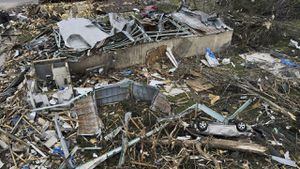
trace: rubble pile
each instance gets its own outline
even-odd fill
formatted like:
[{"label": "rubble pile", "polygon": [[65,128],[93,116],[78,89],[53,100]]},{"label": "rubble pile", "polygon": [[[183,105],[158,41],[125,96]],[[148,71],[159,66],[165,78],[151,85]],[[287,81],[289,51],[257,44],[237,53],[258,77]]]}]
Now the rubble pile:
[{"label": "rubble pile", "polygon": [[[184,1],[172,4],[167,8],[169,2],[150,2],[126,0],[122,1],[80,1],[76,2],[50,1],[36,2],[26,5],[15,2],[6,7],[0,8],[6,10],[0,11],[0,101],[0,168],[76,168],[80,169],[105,168],[269,168],[299,168],[300,154],[299,147],[299,91],[300,65],[296,57],[274,48],[242,53],[230,45],[235,27],[231,28],[225,24],[219,15],[191,9]],[[288,50],[299,50],[298,39],[291,39],[287,45]]]}]

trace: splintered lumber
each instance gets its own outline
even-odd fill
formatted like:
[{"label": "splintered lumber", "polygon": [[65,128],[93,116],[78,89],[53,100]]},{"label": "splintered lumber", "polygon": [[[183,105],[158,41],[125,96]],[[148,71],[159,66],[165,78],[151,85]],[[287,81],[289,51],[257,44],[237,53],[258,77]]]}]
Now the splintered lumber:
[{"label": "splintered lumber", "polygon": [[196,147],[196,148],[201,155],[207,159],[210,159],[215,165],[215,169],[221,169],[220,165],[216,159],[212,156],[207,153],[204,152],[201,148],[201,144],[200,143],[195,145]]},{"label": "splintered lumber", "polygon": [[267,147],[257,144],[253,143],[248,143],[236,141],[223,139],[211,139],[207,138],[200,141],[202,144],[206,144],[209,148],[217,148],[221,149],[234,150],[238,151],[254,153],[264,155],[266,155],[268,149],[267,148]]},{"label": "splintered lumber", "polygon": [[122,149],[118,165],[118,167],[121,167],[125,162],[125,156],[128,146],[128,136],[127,138],[128,132],[128,124],[131,117],[132,112],[131,114],[131,112],[127,112],[125,115],[124,126],[124,131],[122,135]]},{"label": "splintered lumber", "polygon": [[257,92],[251,89],[249,89],[249,87],[242,84],[240,84],[237,86],[245,90],[250,93],[257,95],[258,97],[266,102],[272,107],[278,110],[279,110],[279,112],[288,117],[292,120],[296,121],[296,117],[295,115],[284,108],[275,103],[269,99],[263,96]]},{"label": "splintered lumber", "polygon": [[[162,118],[159,122],[167,121],[154,129],[148,132],[143,136],[142,137],[138,137],[132,140],[127,143],[127,148],[128,148],[134,145],[139,142],[144,138],[145,138],[149,137],[165,128],[170,122],[176,119],[178,119],[194,111],[190,111],[193,110],[194,107],[193,106],[189,108],[188,108],[182,112],[174,116],[163,119]],[[75,168],[78,169],[92,169],[99,165],[100,164],[105,161],[109,158],[119,153],[124,149],[122,148],[124,147],[120,146],[106,153],[101,156],[90,161]]]},{"label": "splintered lumber", "polygon": [[168,140],[162,140],[158,141],[159,143],[164,144],[181,144],[188,146],[200,144],[205,145],[209,148],[212,148],[230,150],[239,151],[253,153],[263,155],[267,155],[268,148],[264,146],[254,143],[248,143],[237,141],[222,139],[208,138],[204,138],[200,140],[183,140],[185,141],[177,140],[172,140],[166,139]]},{"label": "splintered lumber", "polygon": [[[92,169],[99,165],[100,164],[105,161],[109,158],[121,152],[122,150],[122,146],[120,146],[106,153],[101,156],[90,161],[80,166],[76,167],[76,169]],[[144,138],[149,137],[156,133],[160,131],[168,125],[168,123],[166,123],[152,130],[145,134],[146,135],[142,137],[138,137],[134,139],[129,142],[128,143],[128,147],[130,147],[141,141]]]}]

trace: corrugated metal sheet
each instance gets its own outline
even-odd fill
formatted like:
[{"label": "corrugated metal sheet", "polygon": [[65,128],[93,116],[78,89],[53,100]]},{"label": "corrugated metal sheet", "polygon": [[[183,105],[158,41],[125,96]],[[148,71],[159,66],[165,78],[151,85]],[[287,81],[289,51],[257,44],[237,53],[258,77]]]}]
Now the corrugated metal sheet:
[{"label": "corrugated metal sheet", "polygon": [[153,99],[155,95],[159,92],[158,89],[151,86],[147,86],[135,83],[134,83],[132,87],[132,92],[134,99],[145,101],[146,101],[150,103]]},{"label": "corrugated metal sheet", "polygon": [[[119,102],[130,98],[130,86],[129,88],[130,83],[125,85],[121,83],[116,83],[118,84],[114,84],[103,87],[96,89],[95,90],[95,98],[98,106],[104,105],[107,104],[111,104]],[[127,83],[126,81],[125,83]]]},{"label": "corrugated metal sheet", "polygon": [[95,89],[95,99],[97,103],[97,106],[101,106],[106,104],[110,104],[117,103],[124,100],[131,99],[139,100],[147,102],[149,104],[151,104],[150,108],[154,111],[159,111],[169,113],[171,112],[171,109],[170,104],[166,98],[166,97],[161,94],[158,89],[152,86],[136,83],[130,80],[124,80],[120,82],[115,84],[109,85]]},{"label": "corrugated metal sheet", "polygon": [[215,26],[211,25],[207,25],[202,22],[201,18],[203,19],[202,15],[199,14],[199,16],[191,15],[184,12],[174,12],[176,13],[172,13],[172,18],[178,22],[185,24],[192,28],[196,30],[198,30],[206,34],[214,34],[219,33],[224,31],[224,29],[217,29]]}]

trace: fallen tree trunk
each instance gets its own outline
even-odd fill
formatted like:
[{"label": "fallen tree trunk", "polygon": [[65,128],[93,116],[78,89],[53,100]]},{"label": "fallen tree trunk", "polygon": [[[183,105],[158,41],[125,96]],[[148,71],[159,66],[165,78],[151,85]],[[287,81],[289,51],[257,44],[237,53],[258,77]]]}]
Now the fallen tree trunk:
[{"label": "fallen tree trunk", "polygon": [[236,141],[223,139],[207,138],[203,138],[205,139],[197,140],[183,140],[185,141],[177,140],[171,140],[165,139],[167,140],[162,140],[158,141],[159,143],[167,145],[172,144],[182,145],[183,144],[187,146],[195,145],[199,144],[208,146],[208,148],[215,148],[219,149],[232,150],[246,152],[258,154],[263,155],[267,155],[268,148],[264,146],[258,144],[252,143],[247,143]]},{"label": "fallen tree trunk", "polygon": [[267,154],[268,148],[264,146],[258,144],[252,143],[246,143],[237,141],[221,139],[212,139],[208,138],[200,141],[201,143],[206,145],[210,148],[216,148],[230,150],[234,150],[238,151],[247,152],[258,154],[265,155]]}]

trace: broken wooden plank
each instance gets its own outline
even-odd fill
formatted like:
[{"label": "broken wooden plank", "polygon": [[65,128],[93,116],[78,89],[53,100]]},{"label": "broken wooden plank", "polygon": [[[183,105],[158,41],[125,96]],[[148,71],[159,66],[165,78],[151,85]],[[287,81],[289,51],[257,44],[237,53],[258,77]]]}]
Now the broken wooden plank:
[{"label": "broken wooden plank", "polygon": [[237,141],[229,140],[225,139],[205,138],[204,138],[200,140],[183,140],[185,141],[177,140],[162,140],[158,141],[159,143],[164,144],[182,144],[187,145],[202,144],[208,146],[208,148],[213,148],[238,151],[253,153],[263,155],[267,155],[268,149],[268,148],[259,144],[253,143],[249,143]]},{"label": "broken wooden plank", "polygon": [[268,150],[268,148],[264,146],[254,143],[248,143],[237,141],[222,139],[215,139],[205,138],[200,141],[201,143],[206,145],[210,148],[216,148],[230,150],[240,151],[244,152],[248,152],[257,154],[266,155]]},{"label": "broken wooden plank", "polygon": [[132,112],[131,114],[131,112],[127,112],[125,115],[124,124],[124,130],[122,136],[122,149],[118,165],[118,167],[121,167],[125,162],[125,155],[128,148],[128,136],[127,138],[128,130],[128,124],[131,117]]}]

